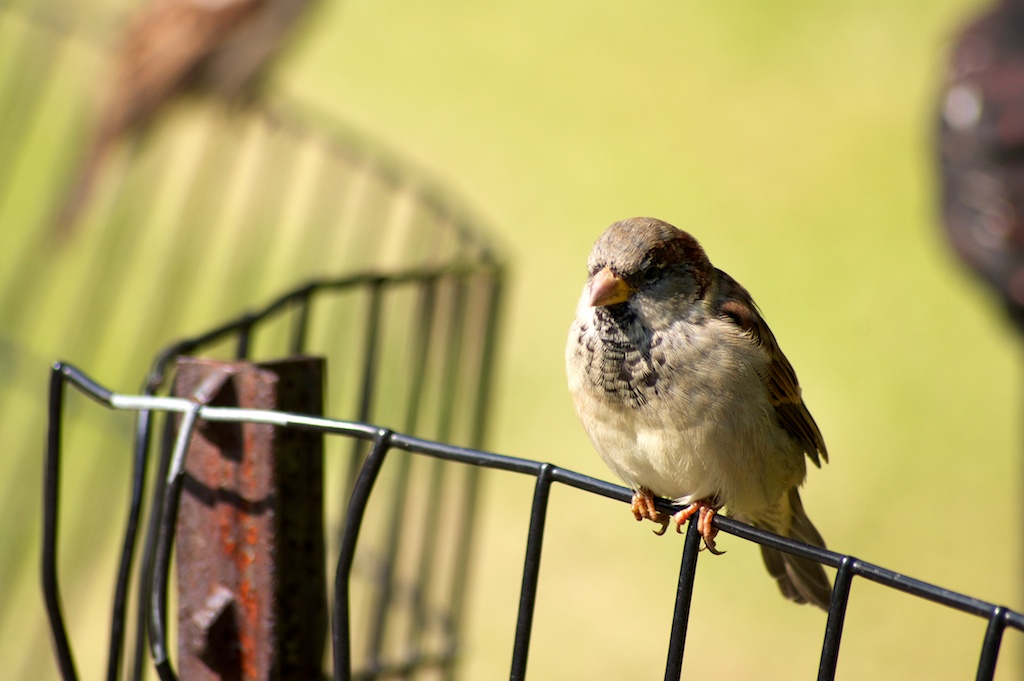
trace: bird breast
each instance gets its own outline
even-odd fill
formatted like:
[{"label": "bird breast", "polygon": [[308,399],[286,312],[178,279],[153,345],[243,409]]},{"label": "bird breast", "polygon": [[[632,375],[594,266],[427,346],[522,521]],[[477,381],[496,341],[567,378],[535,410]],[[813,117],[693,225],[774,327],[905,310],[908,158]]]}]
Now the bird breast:
[{"label": "bird breast", "polygon": [[582,303],[568,340],[567,359],[570,386],[576,409],[591,440],[605,463],[633,489],[645,487],[657,495],[683,503],[712,497],[734,508],[751,511],[776,504],[783,487],[803,480],[803,457],[792,439],[779,427],[762,378],[767,369],[768,355],[738,328],[719,317],[680,318],[661,329],[648,329],[628,304],[596,309]]}]

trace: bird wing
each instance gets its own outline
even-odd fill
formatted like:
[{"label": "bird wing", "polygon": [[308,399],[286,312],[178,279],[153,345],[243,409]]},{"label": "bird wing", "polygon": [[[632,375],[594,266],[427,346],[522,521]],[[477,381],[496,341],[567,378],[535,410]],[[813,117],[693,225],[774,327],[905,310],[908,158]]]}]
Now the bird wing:
[{"label": "bird wing", "polygon": [[764,320],[747,290],[726,273],[718,269],[718,277],[720,284],[718,295],[720,314],[748,334],[768,352],[769,360],[765,380],[769,393],[769,400],[774,408],[780,425],[800,443],[807,455],[815,465],[820,467],[822,459],[829,460],[822,434],[802,399],[800,387],[794,369],[781,350],[773,334]]}]

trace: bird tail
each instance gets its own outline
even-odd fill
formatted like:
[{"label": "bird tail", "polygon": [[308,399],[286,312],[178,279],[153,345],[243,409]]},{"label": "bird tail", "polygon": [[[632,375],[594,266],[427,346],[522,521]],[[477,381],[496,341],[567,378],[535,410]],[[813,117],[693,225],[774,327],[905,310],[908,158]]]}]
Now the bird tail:
[{"label": "bird tail", "polygon": [[[817,562],[763,546],[761,548],[764,562],[768,571],[776,580],[780,590],[785,597],[798,603],[811,603],[823,609],[828,609],[832,591],[832,586],[822,566]],[[780,528],[768,526],[764,528],[804,543],[826,549],[825,542],[805,512],[797,489],[794,487],[788,495],[789,515],[788,531],[779,532]]]}]

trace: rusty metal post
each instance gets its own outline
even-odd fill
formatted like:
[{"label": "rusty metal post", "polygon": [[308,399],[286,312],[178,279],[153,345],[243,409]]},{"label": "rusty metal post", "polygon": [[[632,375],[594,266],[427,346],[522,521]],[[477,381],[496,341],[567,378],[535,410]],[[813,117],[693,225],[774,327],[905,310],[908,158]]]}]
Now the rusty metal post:
[{"label": "rusty metal post", "polygon": [[[321,664],[326,638],[327,616],[323,529],[323,436],[318,433],[253,424],[199,422],[187,455],[176,542],[179,595],[179,677],[187,680],[322,679]],[[323,359],[299,358],[263,364],[183,358],[178,360],[174,394],[213,405],[280,410],[322,415]]]}]

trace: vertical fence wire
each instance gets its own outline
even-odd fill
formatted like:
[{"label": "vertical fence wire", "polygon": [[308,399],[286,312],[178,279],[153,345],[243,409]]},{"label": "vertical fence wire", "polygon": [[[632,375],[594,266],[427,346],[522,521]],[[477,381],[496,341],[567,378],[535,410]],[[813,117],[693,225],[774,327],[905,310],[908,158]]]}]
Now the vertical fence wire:
[{"label": "vertical fence wire", "polygon": [[167,629],[167,604],[171,555],[184,476],[185,458],[198,415],[200,404],[196,403],[183,414],[179,425],[166,480],[162,506],[159,510],[158,531],[156,536],[153,569],[147,591],[149,597],[146,604],[148,608],[148,631],[152,660],[162,681],[173,681],[176,677],[171,666]]},{"label": "vertical fence wire", "polygon": [[47,433],[47,448],[44,478],[43,498],[44,510],[42,562],[41,568],[44,598],[52,632],[58,666],[63,677],[67,681],[78,679],[62,610],[58,573],[58,526],[60,507],[60,467],[65,379],[56,366],[51,373],[49,399],[49,417]]},{"label": "vertical fence wire", "polygon": [[838,656],[852,582],[856,559],[846,555],[840,562],[834,582],[822,648],[818,677],[818,681],[834,681],[838,662]]},{"label": "vertical fence wire", "polygon": [[521,681],[526,678],[526,673],[539,580],[540,564],[552,477],[552,466],[543,463],[537,476],[529,524],[529,529],[520,594],[520,598],[510,676],[510,681]]},{"label": "vertical fence wire", "polygon": [[664,677],[665,681],[676,681],[680,680],[688,625],[690,617],[690,609],[695,580],[697,561],[701,538],[695,522],[690,522],[688,526],[683,544],[674,613],[671,625],[668,655]]},{"label": "vertical fence wire", "polygon": [[359,535],[373,488],[391,443],[391,431],[382,430],[377,433],[353,487],[346,516],[347,520],[342,538],[341,549],[335,574],[335,601],[332,610],[332,634],[334,661],[333,678],[337,681],[349,681],[352,677],[350,613],[351,609],[350,581]]},{"label": "vertical fence wire", "polygon": [[145,485],[149,459],[147,454],[150,450],[151,432],[150,421],[152,414],[147,411],[140,411],[137,416],[135,432],[140,446],[133,448],[130,499],[115,586],[115,591],[111,615],[111,628],[108,646],[107,681],[115,681],[119,678],[124,647],[125,631],[129,593],[129,587],[145,493]]}]

